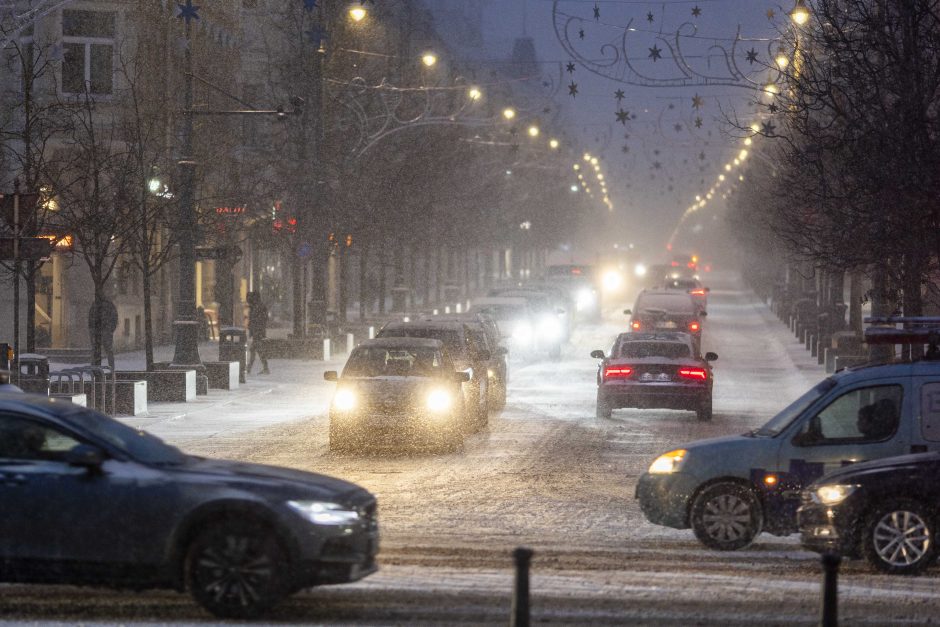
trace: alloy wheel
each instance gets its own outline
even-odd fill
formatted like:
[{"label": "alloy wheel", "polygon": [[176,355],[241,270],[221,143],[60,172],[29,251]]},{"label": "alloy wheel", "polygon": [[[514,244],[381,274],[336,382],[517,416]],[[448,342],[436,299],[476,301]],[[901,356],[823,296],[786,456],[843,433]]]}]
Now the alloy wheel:
[{"label": "alloy wheel", "polygon": [[873,530],[873,540],[875,552],[884,563],[894,568],[907,568],[920,561],[931,550],[932,538],[928,524],[920,515],[914,512],[905,510],[899,510],[887,513],[878,521]]}]

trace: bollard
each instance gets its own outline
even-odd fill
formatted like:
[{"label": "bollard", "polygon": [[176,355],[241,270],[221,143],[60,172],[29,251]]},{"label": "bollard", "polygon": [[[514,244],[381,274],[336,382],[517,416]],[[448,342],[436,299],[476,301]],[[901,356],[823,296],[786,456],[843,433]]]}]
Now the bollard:
[{"label": "bollard", "polygon": [[821,627],[836,627],[838,624],[838,572],[841,561],[841,557],[837,554],[829,552],[823,555],[822,560],[824,575],[822,590],[823,597],[822,602],[821,620],[820,623]]},{"label": "bollard", "polygon": [[461,303],[457,303],[455,306],[455,311],[458,315],[459,314],[463,313],[463,308]]},{"label": "bollard", "polygon": [[348,356],[352,352],[355,347],[354,335],[351,333],[346,333],[346,353]]},{"label": "bollard", "polygon": [[510,627],[529,627],[530,621],[529,576],[530,566],[534,551],[524,547],[519,547],[512,552],[515,563],[516,573],[514,590],[513,594]]},{"label": "bollard", "polygon": [[329,338],[325,338],[327,339],[323,339],[323,361],[327,361],[331,359],[331,343]]},{"label": "bollard", "polygon": [[449,314],[451,313],[451,309],[450,306],[445,306],[445,310],[444,308],[445,314]]},{"label": "bollard", "polygon": [[368,326],[368,339],[374,339],[375,337],[375,328],[374,326],[370,326],[369,328]]}]

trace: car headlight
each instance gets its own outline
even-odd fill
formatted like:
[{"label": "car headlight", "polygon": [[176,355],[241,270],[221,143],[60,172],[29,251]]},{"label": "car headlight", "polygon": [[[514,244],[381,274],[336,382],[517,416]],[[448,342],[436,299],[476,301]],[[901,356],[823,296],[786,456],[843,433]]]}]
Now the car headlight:
[{"label": "car headlight", "polygon": [[595,297],[593,291],[588,288],[583,288],[577,292],[576,305],[578,310],[586,309],[592,306],[595,301]]},{"label": "car headlight", "polygon": [[305,519],[315,524],[332,526],[337,525],[347,525],[354,524],[360,520],[360,514],[355,510],[335,503],[315,501],[288,501],[287,505]]},{"label": "car headlight", "polygon": [[513,333],[513,338],[517,341],[525,343],[531,340],[532,336],[532,326],[527,322],[523,321],[516,324]]},{"label": "car headlight", "polygon": [[683,449],[678,449],[666,453],[658,457],[650,466],[648,472],[651,474],[670,474],[678,471],[681,467],[688,452]]},{"label": "car headlight", "polygon": [[859,487],[856,485],[831,484],[818,487],[812,493],[814,500],[824,505],[830,506],[835,505],[843,501]]},{"label": "car headlight", "polygon": [[637,277],[645,277],[647,273],[647,269],[645,265],[639,262],[635,267],[635,273]]},{"label": "car headlight", "polygon": [[545,316],[540,320],[539,327],[540,335],[550,340],[556,340],[561,334],[561,330],[562,330],[560,321],[555,316]]},{"label": "car headlight", "polygon": [[439,413],[448,411],[452,406],[453,402],[453,398],[451,394],[445,390],[441,389],[437,389],[431,391],[428,395],[426,401],[427,409],[432,412]]},{"label": "car headlight", "polygon": [[606,291],[613,292],[619,290],[621,287],[623,282],[623,278],[620,272],[616,270],[609,270],[602,276],[602,283],[603,287]]},{"label": "car headlight", "polygon": [[355,394],[352,390],[345,388],[341,388],[336,391],[333,400],[333,407],[340,411],[350,411],[356,407],[357,403],[357,399]]}]

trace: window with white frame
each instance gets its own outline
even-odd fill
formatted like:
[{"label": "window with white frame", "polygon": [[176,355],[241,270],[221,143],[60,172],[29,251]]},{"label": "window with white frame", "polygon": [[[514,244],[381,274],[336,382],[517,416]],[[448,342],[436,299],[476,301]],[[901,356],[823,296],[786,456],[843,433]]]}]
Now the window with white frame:
[{"label": "window with white frame", "polygon": [[113,92],[114,73],[113,64],[116,12],[111,11],[63,10],[62,15],[63,58],[61,83],[63,93],[76,94],[88,92],[93,95],[107,95]]}]

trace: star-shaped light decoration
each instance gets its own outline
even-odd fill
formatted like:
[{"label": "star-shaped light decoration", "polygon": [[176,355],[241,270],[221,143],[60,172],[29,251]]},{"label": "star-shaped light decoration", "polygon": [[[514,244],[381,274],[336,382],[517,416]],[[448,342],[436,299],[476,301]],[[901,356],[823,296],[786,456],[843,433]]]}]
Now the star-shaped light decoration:
[{"label": "star-shaped light decoration", "polygon": [[772,102],[768,105],[768,109],[771,114],[775,114],[778,112],[779,108],[777,104],[773,102]]},{"label": "star-shaped light decoration", "polygon": [[584,29],[579,29],[578,36],[579,34],[579,38],[583,40],[585,37],[585,33]]},{"label": "star-shaped light decoration", "polygon": [[571,62],[568,62],[566,66],[566,71],[569,73],[574,73],[576,67],[575,63]]},{"label": "star-shaped light decoration", "polygon": [[303,0],[304,6],[304,10],[310,12],[317,8],[317,4],[318,0]]},{"label": "star-shaped light decoration", "polygon": [[692,100],[692,104],[693,108],[697,110],[703,107],[704,103],[703,98],[699,95],[695,93]]},{"label": "star-shaped light decoration", "polygon": [[762,123],[762,134],[769,136],[773,136],[775,131],[776,127],[771,121],[767,121]]},{"label": "star-shaped light decoration", "polygon": [[657,161],[654,161],[652,165],[653,169],[654,169],[658,170],[662,168],[662,166],[661,162]]},{"label": "star-shaped light decoration", "polygon": [[194,6],[192,0],[186,0],[186,4],[177,4],[176,17],[184,20],[188,25],[193,20],[199,20],[200,18],[198,14],[199,6]]},{"label": "star-shaped light decoration", "polygon": [[629,153],[630,149],[628,145],[624,145],[622,148],[622,152],[625,154]]},{"label": "star-shaped light decoration", "polygon": [[675,108],[675,104],[671,102],[670,101],[667,108],[670,110],[674,110]]},{"label": "star-shaped light decoration", "polygon": [[683,128],[682,124],[678,123],[676,123],[674,127],[674,128],[676,132],[680,132],[684,129]]},{"label": "star-shaped light decoration", "polygon": [[746,58],[747,62],[751,65],[758,60],[758,52],[753,48],[746,52]]},{"label": "star-shaped light decoration", "polygon": [[370,4],[373,6],[375,6],[375,4],[374,0],[360,0],[360,4],[361,6],[365,6],[366,4]]},{"label": "star-shaped light decoration", "polygon": [[619,104],[625,97],[625,93],[623,89],[619,89],[615,91],[614,95]]},{"label": "star-shaped light decoration", "polygon": [[704,160],[706,159],[706,155],[703,150],[703,152],[700,152],[699,157],[700,160]]},{"label": "star-shaped light decoration", "polygon": [[594,4],[593,11],[594,19],[599,21],[600,15],[600,9],[597,3]]},{"label": "star-shaped light decoration", "polygon": [[775,16],[775,12],[774,9],[768,9],[767,14],[766,12],[767,17],[769,20],[773,20]]},{"label": "star-shaped light decoration", "polygon": [[694,121],[694,124],[696,128],[701,128],[703,123],[703,121],[701,117],[696,117]]},{"label": "star-shaped light decoration", "polygon": [[647,20],[649,23],[653,23],[655,18],[654,19],[654,15],[652,12],[648,12],[647,16]]},{"label": "star-shaped light decoration", "polygon": [[569,91],[569,95],[576,98],[576,97],[578,93],[578,88],[577,84],[573,80],[568,87]]},{"label": "star-shaped light decoration", "polygon": [[629,112],[625,110],[622,107],[615,113],[617,122],[618,122],[625,126],[629,118]]},{"label": "star-shaped light decoration", "polygon": [[691,10],[693,18],[694,17],[699,17],[701,14],[701,9],[697,5]]},{"label": "star-shaped light decoration", "polygon": [[662,58],[661,51],[656,44],[651,48],[649,48],[649,53],[648,58],[652,59],[654,62]]}]

